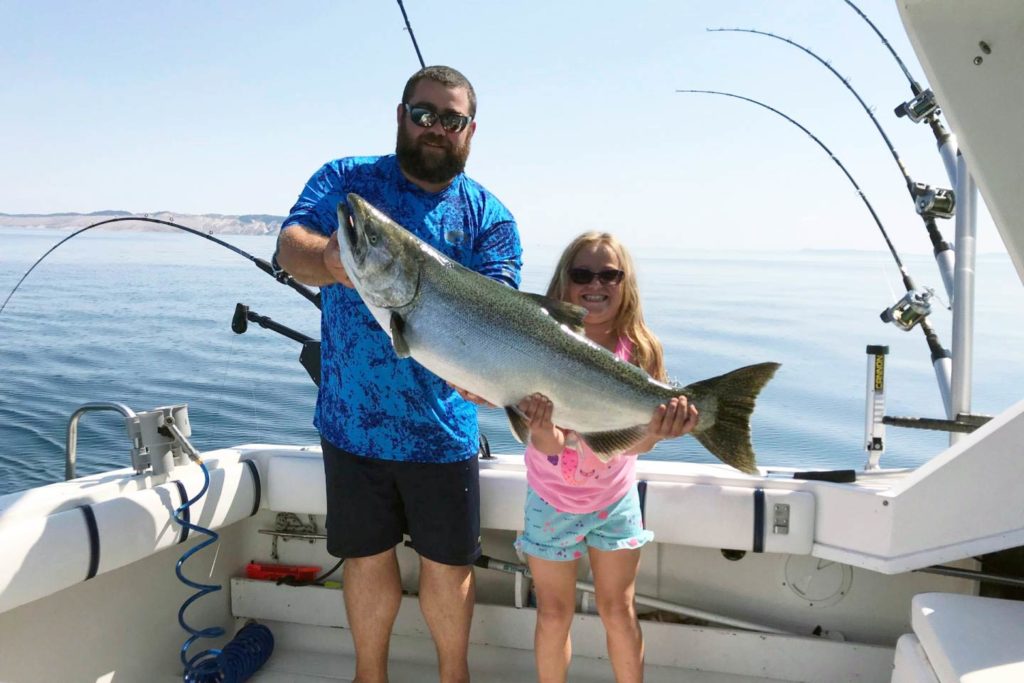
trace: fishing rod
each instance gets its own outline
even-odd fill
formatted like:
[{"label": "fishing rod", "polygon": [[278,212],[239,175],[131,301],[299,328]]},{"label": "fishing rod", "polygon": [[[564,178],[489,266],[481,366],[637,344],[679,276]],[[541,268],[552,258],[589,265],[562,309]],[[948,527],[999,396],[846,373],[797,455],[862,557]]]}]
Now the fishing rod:
[{"label": "fishing rod", "polygon": [[[957,138],[944,127],[940,119],[941,112],[932,90],[922,88],[910,74],[906,66],[878,28],[851,0],[844,1],[872,28],[892,55],[910,83],[913,99],[900,104],[893,110],[898,118],[907,117],[914,123],[926,122],[931,130],[956,198],[956,254],[953,258],[943,255],[947,263],[940,262],[940,269],[945,279],[948,271],[956,271],[952,278],[953,323],[952,338],[953,360],[951,364],[950,393],[946,403],[947,415],[960,420],[970,413],[970,386],[973,327],[973,312],[975,249],[977,188],[966,164],[959,152]],[[985,55],[992,51],[987,42],[980,41],[979,47]],[[978,54],[974,63],[979,64],[983,58]],[[944,280],[948,291],[950,287],[949,280]],[[951,433],[951,445],[957,437]]]},{"label": "fishing rod", "polygon": [[911,74],[905,64],[896,52],[884,35],[864,12],[859,9],[851,0],[844,0],[872,29],[881,40],[883,44],[888,50],[909,82],[914,96],[921,95],[924,90],[917,82]]},{"label": "fishing rod", "polygon": [[396,0],[401,12],[408,32],[412,41],[412,43],[422,68],[425,68],[425,63],[417,42],[402,0]]},{"label": "fishing rod", "polygon": [[19,280],[0,306],[0,314],[2,314],[7,304],[31,272],[50,254],[67,241],[88,230],[109,224],[125,221],[136,221],[164,225],[181,230],[211,241],[251,261],[262,271],[275,278],[278,282],[289,286],[320,309],[320,295],[298,282],[282,269],[227,242],[192,228],[169,221],[146,217],[118,217],[97,222],[77,230],[55,244],[36,260]]},{"label": "fishing rod", "polygon": [[955,187],[957,183],[957,138],[944,127],[939,117],[941,113],[932,90],[924,88],[914,79],[903,61],[881,31],[860,8],[850,0],[845,0],[846,4],[852,8],[869,26],[881,40],[909,82],[914,98],[896,106],[894,112],[898,118],[906,117],[914,123],[926,122],[932,131],[951,184]]},{"label": "fishing rod", "polygon": [[952,247],[943,238],[935,222],[936,218],[949,219],[955,214],[955,196],[951,189],[936,188],[913,180],[900,156],[872,110],[852,85],[849,80],[841,74],[827,61],[808,48],[790,39],[769,32],[753,29],[731,28],[707,29],[711,32],[734,32],[755,34],[780,40],[797,48],[814,58],[838,78],[854,96],[868,115],[884,141],[899,169],[917,212],[924,222],[942,278],[948,298],[953,299],[954,261]]},{"label": "fishing rod", "polygon": [[942,346],[934,329],[927,319],[930,309],[931,290],[917,288],[894,247],[881,220],[859,185],[835,153],[807,128],[791,117],[771,106],[752,98],[721,91],[690,89],[679,89],[675,92],[718,95],[738,99],[757,105],[778,115],[797,127],[818,144],[843,172],[856,190],[878,227],[900,272],[906,293],[897,303],[881,312],[882,321],[893,323],[904,331],[920,325],[931,354],[932,362],[944,401],[948,398],[950,383],[949,375],[950,353]]}]

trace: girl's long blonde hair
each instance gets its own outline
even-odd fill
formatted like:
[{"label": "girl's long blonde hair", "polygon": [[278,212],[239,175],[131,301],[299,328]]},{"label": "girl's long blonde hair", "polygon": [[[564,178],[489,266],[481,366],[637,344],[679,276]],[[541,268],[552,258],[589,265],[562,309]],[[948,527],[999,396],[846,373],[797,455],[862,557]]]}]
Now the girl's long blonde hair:
[{"label": "girl's long blonde hair", "polygon": [[605,232],[591,231],[579,235],[566,247],[559,260],[547,291],[547,296],[561,300],[567,300],[570,281],[568,274],[576,255],[586,247],[604,244],[614,252],[625,275],[620,285],[622,289],[622,303],[613,327],[619,336],[626,336],[634,345],[632,361],[658,381],[666,381],[663,346],[644,321],[634,263],[627,249],[614,235]]}]

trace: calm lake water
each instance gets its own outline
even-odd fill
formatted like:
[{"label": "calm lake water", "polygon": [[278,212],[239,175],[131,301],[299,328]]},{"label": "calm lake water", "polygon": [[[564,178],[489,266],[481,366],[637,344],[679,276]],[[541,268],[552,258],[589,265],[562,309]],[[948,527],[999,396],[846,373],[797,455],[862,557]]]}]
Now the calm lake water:
[{"label": "calm lake water", "polygon": [[[230,331],[236,301],[314,338],[319,335],[319,313],[310,303],[226,249],[185,233],[93,232],[82,234],[56,250],[30,275],[0,316],[0,494],[63,479],[66,422],[77,406],[90,401],[120,401],[139,411],[163,405],[188,402],[194,442],[201,450],[250,443],[314,444],[319,439],[310,422],[317,391],[298,362],[299,344],[253,324],[243,336]],[[646,319],[664,343],[671,377],[684,384],[759,361],[779,361],[783,367],[762,393],[753,420],[753,440],[759,464],[815,468],[863,467],[866,344],[888,344],[886,414],[945,417],[923,335],[880,323],[879,312],[900,297],[901,286],[889,254],[856,252],[690,252],[680,249],[636,249]],[[1024,375],[1024,290],[1006,255],[982,255],[978,260],[973,411],[994,415],[1021,399]],[[80,422],[78,472],[84,474],[130,465],[129,446],[120,415],[96,412]],[[0,302],[35,260],[67,233],[28,229],[4,229],[0,231]],[[910,467],[925,463],[948,443],[945,434],[889,428],[883,466]],[[523,290],[543,291],[559,249],[526,244]],[[521,453],[500,410],[482,410],[481,423],[495,453]],[[715,459],[690,437],[659,445],[648,457],[709,463]],[[908,269],[920,284],[942,287],[931,256],[903,256]],[[224,239],[255,255],[270,259],[274,237],[230,236]],[[940,308],[931,317],[944,345],[951,345],[950,314]]]}]

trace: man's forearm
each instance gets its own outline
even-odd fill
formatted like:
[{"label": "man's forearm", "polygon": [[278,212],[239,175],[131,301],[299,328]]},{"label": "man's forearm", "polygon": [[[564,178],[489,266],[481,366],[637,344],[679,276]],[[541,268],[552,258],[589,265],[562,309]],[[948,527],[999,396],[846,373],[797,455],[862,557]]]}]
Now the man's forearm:
[{"label": "man's forearm", "polygon": [[299,225],[292,225],[280,232],[278,239],[277,259],[282,268],[299,281],[307,285],[320,286],[337,283],[337,279],[325,267],[323,254],[329,240],[326,236]]}]

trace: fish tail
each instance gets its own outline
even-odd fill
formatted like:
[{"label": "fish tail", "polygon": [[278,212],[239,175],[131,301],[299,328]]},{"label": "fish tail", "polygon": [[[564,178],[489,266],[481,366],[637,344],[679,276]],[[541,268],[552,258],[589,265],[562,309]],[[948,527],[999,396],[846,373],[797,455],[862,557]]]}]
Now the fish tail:
[{"label": "fish tail", "polygon": [[744,367],[719,376],[695,383],[687,388],[696,396],[707,396],[717,403],[717,410],[713,424],[704,429],[695,430],[692,434],[704,447],[723,462],[748,474],[757,474],[754,452],[750,437],[750,419],[754,409],[756,397],[764,386],[774,375],[780,364],[772,362],[767,362]]}]

